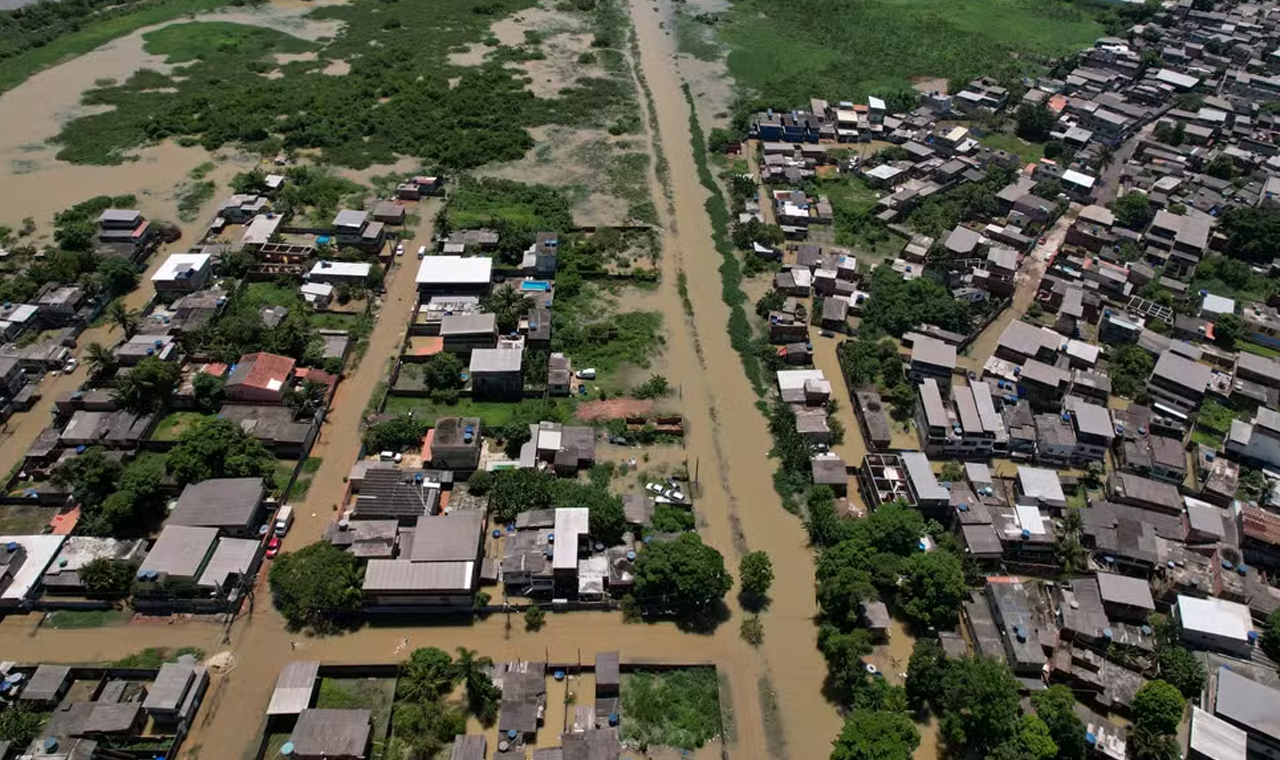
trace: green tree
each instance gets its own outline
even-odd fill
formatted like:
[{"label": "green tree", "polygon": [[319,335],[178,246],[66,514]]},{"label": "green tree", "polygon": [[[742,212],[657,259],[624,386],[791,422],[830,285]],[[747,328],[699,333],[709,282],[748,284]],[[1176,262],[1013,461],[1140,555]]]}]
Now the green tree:
[{"label": "green tree", "polygon": [[466,716],[459,711],[447,707],[441,699],[417,702],[402,702],[396,705],[393,715],[393,746],[404,746],[401,757],[426,758],[433,757],[456,736],[466,732]]},{"label": "green tree", "polygon": [[715,548],[705,545],[696,533],[684,533],[669,541],[648,543],[638,556],[634,565],[634,595],[646,606],[660,612],[669,612],[679,616],[689,616],[701,612],[725,595],[732,588],[733,580],[725,568],[723,556]]},{"label": "green tree", "polygon": [[1280,608],[1269,615],[1263,629],[1260,644],[1264,652],[1274,661],[1280,662]]},{"label": "green tree", "polygon": [[110,302],[106,310],[105,314],[109,322],[123,333],[126,338],[131,338],[136,332],[140,323],[140,317],[137,312],[129,310],[121,298]]},{"label": "green tree", "polygon": [[648,380],[634,388],[631,394],[638,399],[654,399],[666,397],[670,392],[669,382],[665,376],[653,374]]},{"label": "green tree", "polygon": [[331,614],[358,610],[363,603],[355,557],[324,540],[295,552],[282,554],[275,559],[268,575],[273,601],[292,629],[306,628],[325,630],[335,625]]},{"label": "green tree", "polygon": [[226,382],[224,378],[207,372],[198,372],[192,382],[194,399],[197,407],[206,414],[216,412],[221,406],[225,397],[225,386]]},{"label": "green tree", "polygon": [[589,529],[592,539],[607,546],[620,544],[627,529],[626,515],[620,497],[598,488],[590,487],[598,496],[598,500],[589,507]]},{"label": "green tree", "polygon": [[363,436],[366,447],[371,451],[386,451],[399,452],[418,447],[429,429],[426,423],[419,419],[406,414],[371,426],[366,429]]},{"label": "green tree", "polygon": [[1140,191],[1130,191],[1121,196],[1114,201],[1113,210],[1117,223],[1129,229],[1141,231],[1149,224],[1154,217],[1155,213],[1146,194]]},{"label": "green tree", "polygon": [[485,312],[494,314],[499,332],[504,334],[512,332],[517,328],[520,318],[526,315],[534,306],[533,300],[508,283],[495,289],[481,300],[481,305]]},{"label": "green tree", "polygon": [[743,556],[740,561],[740,579],[742,591],[750,596],[760,599],[766,596],[774,579],[774,573],[769,555],[763,551],[753,551]]},{"label": "green tree", "polygon": [[33,711],[24,702],[16,701],[8,704],[0,713],[0,741],[8,742],[17,747],[26,747],[39,736],[46,723],[46,715]]},{"label": "green tree", "polygon": [[1207,677],[1204,666],[1199,658],[1183,646],[1174,643],[1157,647],[1157,661],[1159,665],[1159,674],[1161,679],[1173,685],[1185,697],[1192,700],[1199,697]]},{"label": "green tree", "polygon": [[117,377],[113,394],[116,401],[122,408],[139,414],[157,411],[168,404],[181,379],[181,369],[176,362],[169,362],[153,357],[146,357],[127,373]]},{"label": "green tree", "polygon": [[526,630],[531,631],[540,631],[545,623],[545,613],[539,605],[531,605],[525,610],[524,619]]},{"label": "green tree", "polygon": [[1206,164],[1203,170],[1205,174],[1218,179],[1229,181],[1235,177],[1235,167],[1232,158],[1224,153],[1219,153],[1209,160]]},{"label": "green tree", "polygon": [[467,369],[460,358],[455,354],[448,352],[439,352],[422,364],[422,370],[424,386],[434,394],[443,391],[456,391],[462,388],[465,382],[462,376]]},{"label": "green tree", "polygon": [[201,421],[184,432],[168,456],[168,471],[181,483],[195,483],[212,478],[237,477],[262,477],[270,484],[274,479],[274,458],[260,442],[230,419],[212,418]]},{"label": "green tree", "polygon": [[807,499],[808,515],[805,525],[812,545],[818,548],[832,546],[840,542],[846,536],[846,526],[850,524],[839,517],[836,510],[834,492],[826,485],[816,487],[811,490]]},{"label": "green tree", "polygon": [[88,592],[93,595],[108,595],[127,594],[132,585],[136,568],[133,564],[106,557],[98,557],[85,564],[76,573]]},{"label": "green tree", "polygon": [[909,702],[914,709],[919,711],[935,701],[939,695],[946,666],[946,655],[938,641],[931,637],[923,637],[916,640],[908,663],[905,687]]},{"label": "green tree", "polygon": [[942,711],[940,726],[941,733],[952,747],[983,751],[990,750],[1015,736],[1019,726],[1019,707],[1018,684],[1003,662],[984,657],[966,657],[948,662],[941,686],[939,699]]},{"label": "green tree", "polygon": [[491,725],[497,716],[501,692],[493,682],[488,671],[493,665],[492,660],[464,647],[457,647],[458,656],[453,668],[467,693],[468,707],[484,725]]},{"label": "green tree", "polygon": [[960,607],[967,596],[967,591],[962,564],[957,556],[949,552],[939,550],[919,553],[910,556],[905,564],[903,582],[900,588],[901,608],[904,614],[919,625],[951,630],[955,625]]},{"label": "green tree", "polygon": [[1181,754],[1180,745],[1176,736],[1157,733],[1136,725],[1127,736],[1127,748],[1129,756],[1137,760],[1181,760]]},{"label": "green tree", "polygon": [[1082,760],[1086,753],[1085,734],[1085,726],[1073,708],[1075,700],[1069,688],[1061,684],[1057,684],[1045,690],[1032,695],[1031,700],[1037,715],[1048,728],[1049,733],[1057,747],[1057,757],[1061,760]]},{"label": "green tree", "polygon": [[1036,104],[1024,103],[1019,106],[1014,114],[1017,122],[1017,135],[1030,142],[1043,142],[1049,139],[1052,130],[1057,120],[1056,116],[1048,107],[1046,102],[1042,101]]},{"label": "green tree", "polygon": [[1218,317],[1214,323],[1214,340],[1216,344],[1224,348],[1233,349],[1237,341],[1244,336],[1244,326],[1240,317],[1234,314],[1225,314]]},{"label": "green tree", "polygon": [[139,276],[136,266],[129,260],[117,257],[103,257],[98,261],[93,276],[100,291],[111,296],[118,296],[130,292],[137,287]]},{"label": "green tree", "polygon": [[446,652],[435,647],[416,648],[408,658],[400,663],[395,695],[397,700],[415,702],[436,700],[448,694],[456,678],[457,672],[454,662]]},{"label": "green tree", "polygon": [[92,377],[101,378],[114,373],[118,365],[118,360],[114,351],[97,341],[91,343],[86,347],[85,362]]},{"label": "green tree", "polygon": [[1134,399],[1145,393],[1145,386],[1154,367],[1154,359],[1146,350],[1135,345],[1125,345],[1112,350],[1111,376],[1114,394]]},{"label": "green tree", "polygon": [[1134,725],[1159,735],[1174,735],[1185,711],[1186,702],[1179,690],[1171,684],[1163,680],[1158,679],[1145,683],[1135,695],[1132,706]]},{"label": "green tree", "polygon": [[909,716],[898,712],[882,711],[857,711],[847,717],[839,736],[835,741],[830,760],[910,760],[920,741],[919,733]]},{"label": "green tree", "polygon": [[963,464],[957,461],[949,461],[944,464],[941,470],[941,477],[942,481],[959,482],[965,481],[965,470]]},{"label": "green tree", "polygon": [[474,496],[481,497],[485,496],[493,486],[494,477],[492,473],[486,470],[476,470],[468,479],[467,484],[469,493]]},{"label": "green tree", "polygon": [[91,510],[100,505],[111,493],[115,492],[124,469],[119,461],[107,456],[103,448],[94,446],[79,455],[65,460],[54,470],[53,479],[54,484],[70,487],[73,500],[81,505],[82,509]]},{"label": "green tree", "polygon": [[1230,256],[1265,265],[1280,256],[1280,210],[1268,207],[1239,206],[1230,209],[1220,217],[1218,226],[1227,237],[1226,252]]}]

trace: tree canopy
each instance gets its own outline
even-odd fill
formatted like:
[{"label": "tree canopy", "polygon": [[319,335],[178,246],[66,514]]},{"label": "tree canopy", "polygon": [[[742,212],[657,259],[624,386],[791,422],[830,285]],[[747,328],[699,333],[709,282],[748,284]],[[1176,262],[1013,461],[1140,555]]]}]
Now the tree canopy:
[{"label": "tree canopy", "polygon": [[945,669],[939,695],[940,708],[942,713],[940,727],[942,734],[950,746],[988,751],[1014,737],[1019,727],[1019,709],[1018,684],[1004,663],[992,658],[978,657],[967,657],[949,661]]},{"label": "tree canopy", "polygon": [[768,554],[763,551],[754,551],[744,555],[740,561],[740,578],[742,590],[746,593],[757,598],[766,596],[774,579],[772,564]]},{"label": "tree canopy", "polygon": [[970,308],[967,302],[957,299],[945,288],[925,278],[905,279],[888,265],[881,265],[871,272],[871,297],[865,302],[860,334],[869,337],[890,336],[899,337],[923,323],[933,324],[943,329],[967,334],[971,318]]},{"label": "tree canopy", "polygon": [[919,733],[909,716],[902,712],[882,711],[857,711],[847,717],[839,737],[835,740],[831,760],[910,760],[920,741]]},{"label": "tree canopy", "polygon": [[699,613],[724,596],[732,587],[734,581],[725,568],[723,555],[714,548],[704,544],[696,533],[684,533],[669,541],[649,542],[639,554],[634,565],[634,594],[642,607],[662,612],[668,612],[681,616]]},{"label": "tree canopy", "polygon": [[384,451],[401,452],[419,446],[427,432],[428,426],[425,421],[403,413],[391,419],[367,427],[363,436],[366,447],[371,451],[379,452]]},{"label": "tree canopy", "polygon": [[1266,264],[1280,256],[1280,210],[1269,207],[1240,206],[1228,209],[1219,219],[1218,227],[1227,235],[1226,249],[1227,255],[1257,263]]},{"label": "tree canopy", "polygon": [[1049,108],[1046,102],[1042,101],[1038,103],[1023,103],[1016,109],[1015,114],[1018,136],[1030,142],[1044,142],[1048,139],[1057,120],[1056,116]]},{"label": "tree canopy", "polygon": [[213,478],[262,477],[270,484],[274,478],[274,459],[269,451],[255,438],[230,419],[212,418],[201,421],[182,433],[177,444],[168,454],[168,470],[181,483],[194,483]]},{"label": "tree canopy", "polygon": [[1157,679],[1146,683],[1135,694],[1132,705],[1132,713],[1135,725],[1159,735],[1170,735],[1175,734],[1186,707],[1186,702],[1179,690],[1167,681]]},{"label": "tree canopy", "polygon": [[922,626],[946,629],[954,628],[961,605],[968,595],[961,560],[950,552],[936,550],[912,554],[905,563],[903,581],[900,587],[901,609],[911,620]]},{"label": "tree canopy", "polygon": [[114,397],[123,408],[136,413],[144,413],[153,412],[167,405],[181,378],[181,368],[177,362],[164,361],[155,357],[147,357],[140,362],[127,373],[117,377],[115,381]]},{"label": "tree canopy", "polygon": [[1073,708],[1075,700],[1073,694],[1066,685],[1056,684],[1045,690],[1032,694],[1031,699],[1037,715],[1044,722],[1052,739],[1057,746],[1057,757],[1061,760],[1081,760],[1085,755],[1087,748],[1085,742],[1086,727]]},{"label": "tree canopy", "polygon": [[269,582],[275,604],[292,628],[327,629],[333,624],[331,613],[359,609],[362,599],[355,557],[324,540],[307,546],[296,552],[282,554],[274,560],[269,575]]},{"label": "tree canopy", "polygon": [[1130,191],[1121,196],[1114,201],[1112,209],[1118,224],[1129,229],[1142,231],[1155,217],[1155,212],[1146,194],[1140,191]]}]

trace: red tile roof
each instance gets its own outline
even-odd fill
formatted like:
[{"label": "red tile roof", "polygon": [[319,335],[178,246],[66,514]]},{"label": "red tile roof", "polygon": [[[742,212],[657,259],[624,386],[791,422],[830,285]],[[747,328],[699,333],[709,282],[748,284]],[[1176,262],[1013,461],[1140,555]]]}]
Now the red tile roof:
[{"label": "red tile roof", "polygon": [[262,352],[242,356],[236,369],[232,374],[231,383],[244,386],[272,390],[279,390],[282,384],[286,382],[295,365],[295,360],[288,357]]},{"label": "red tile roof", "polygon": [[1241,525],[1243,535],[1265,543],[1280,546],[1280,517],[1264,511],[1255,507],[1244,507],[1241,512]]}]

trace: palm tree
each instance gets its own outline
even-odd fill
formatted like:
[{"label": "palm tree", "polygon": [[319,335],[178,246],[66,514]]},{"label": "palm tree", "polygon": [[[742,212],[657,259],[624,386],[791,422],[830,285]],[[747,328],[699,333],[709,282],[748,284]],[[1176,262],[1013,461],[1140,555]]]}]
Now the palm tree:
[{"label": "palm tree", "polygon": [[109,321],[123,332],[126,338],[132,338],[139,326],[140,318],[137,313],[129,310],[122,300],[118,299],[111,302],[107,307],[106,314]]},{"label": "palm tree", "polygon": [[88,345],[84,356],[85,362],[93,376],[98,377],[108,374],[116,368],[118,360],[114,352],[99,342],[93,342]]},{"label": "palm tree", "polygon": [[468,684],[478,676],[486,675],[485,669],[492,666],[493,662],[491,658],[484,656],[480,656],[476,650],[472,650],[459,646],[457,650],[458,655],[454,663],[455,677],[458,681]]},{"label": "palm tree", "polygon": [[1099,167],[1104,171],[1114,163],[1115,157],[1112,149],[1108,146],[1104,145],[1100,147],[1098,154]]},{"label": "palm tree", "polygon": [[458,657],[455,663],[455,672],[458,678],[463,681],[466,688],[469,708],[485,726],[496,720],[498,704],[501,694],[486,671],[493,663],[489,657],[477,656],[476,650],[469,650],[464,647],[458,647]]},{"label": "palm tree", "polygon": [[526,296],[509,284],[493,291],[482,303],[485,310],[495,315],[499,331],[503,333],[511,332],[518,325],[519,319],[527,313],[533,306],[533,300]]},{"label": "palm tree", "polygon": [[1079,508],[1069,508],[1065,510],[1058,538],[1055,544],[1055,554],[1064,571],[1068,573],[1083,572],[1087,567],[1087,554],[1081,542],[1081,538],[1083,531],[1083,520]]}]

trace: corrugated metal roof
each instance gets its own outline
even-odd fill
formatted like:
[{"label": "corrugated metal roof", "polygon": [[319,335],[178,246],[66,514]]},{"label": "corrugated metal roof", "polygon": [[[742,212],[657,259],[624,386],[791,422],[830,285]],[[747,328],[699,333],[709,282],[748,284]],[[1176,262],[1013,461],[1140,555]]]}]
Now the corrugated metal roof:
[{"label": "corrugated metal roof", "polygon": [[143,707],[149,711],[176,711],[181,704],[195,678],[196,666],[178,663],[165,663],[161,667],[154,682],[148,691]]},{"label": "corrugated metal roof", "polygon": [[297,715],[308,708],[317,682],[320,663],[316,661],[295,661],[287,664],[280,672],[267,710],[267,715]]},{"label": "corrugated metal roof", "polygon": [[479,510],[460,510],[444,515],[425,515],[418,518],[410,553],[407,558],[415,562],[440,562],[475,561],[480,553],[480,540],[484,525],[484,514]]},{"label": "corrugated metal roof", "polygon": [[370,560],[366,569],[363,590],[369,593],[402,592],[440,593],[453,592],[468,592],[474,589],[476,561],[454,562],[414,562],[403,560]]}]

